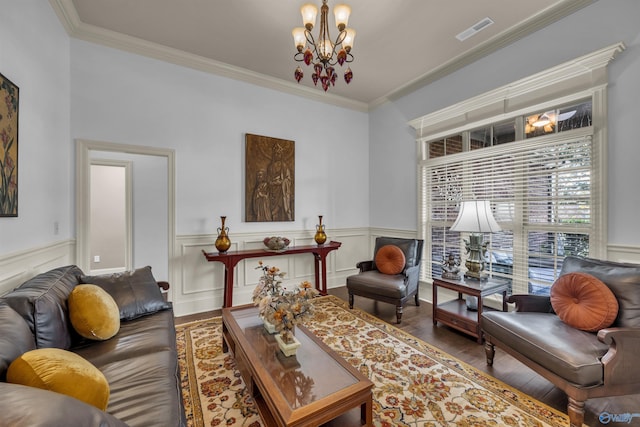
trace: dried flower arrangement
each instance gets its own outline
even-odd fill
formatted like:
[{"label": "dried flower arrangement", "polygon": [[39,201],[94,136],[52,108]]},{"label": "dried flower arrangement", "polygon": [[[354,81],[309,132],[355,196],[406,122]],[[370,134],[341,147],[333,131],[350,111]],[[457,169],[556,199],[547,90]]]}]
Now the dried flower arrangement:
[{"label": "dried flower arrangement", "polygon": [[295,326],[300,323],[302,319],[312,314],[313,306],[311,299],[320,294],[309,281],[305,281],[289,290],[282,285],[282,280],[286,273],[282,272],[276,267],[266,265],[261,261],[256,269],[262,269],[263,275],[253,293],[253,304],[259,307],[260,315],[269,322],[274,324],[281,335],[284,342],[289,344],[293,339],[292,332]]}]

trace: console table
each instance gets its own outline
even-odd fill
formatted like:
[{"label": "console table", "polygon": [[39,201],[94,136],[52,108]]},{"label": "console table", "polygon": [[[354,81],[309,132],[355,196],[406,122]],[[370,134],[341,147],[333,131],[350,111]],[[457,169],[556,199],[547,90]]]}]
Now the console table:
[{"label": "console table", "polygon": [[290,255],[308,253],[313,254],[314,258],[315,272],[315,285],[317,290],[323,295],[327,295],[326,262],[326,258],[330,251],[336,250],[341,246],[341,242],[332,241],[323,245],[310,245],[289,247],[284,251],[271,251],[263,249],[255,249],[236,251],[230,251],[223,253],[202,251],[207,261],[223,263],[225,268],[224,281],[224,294],[223,307],[233,307],[233,293],[234,271],[235,266],[242,260],[249,258],[261,258],[273,256]]}]

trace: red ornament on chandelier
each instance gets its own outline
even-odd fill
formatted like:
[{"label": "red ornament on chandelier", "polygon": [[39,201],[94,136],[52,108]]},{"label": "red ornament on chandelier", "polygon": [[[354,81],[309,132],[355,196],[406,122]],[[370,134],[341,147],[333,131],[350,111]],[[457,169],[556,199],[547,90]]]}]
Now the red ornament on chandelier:
[{"label": "red ornament on chandelier", "polygon": [[[298,62],[303,62],[308,66],[313,64],[313,72],[311,76],[315,86],[320,81],[322,87],[326,92],[330,86],[334,86],[337,79],[337,73],[334,66],[352,62],[354,58],[351,52],[356,32],[351,28],[346,28],[351,10],[349,6],[343,4],[335,5],[334,10],[335,22],[339,33],[334,42],[330,38],[328,26],[328,9],[327,0],[323,0],[318,39],[316,40],[311,33],[315,23],[318,10],[314,4],[306,4],[302,6],[301,11],[304,27],[295,28],[292,33],[297,51],[293,58]],[[299,65],[295,70],[294,76],[298,84],[305,75],[302,69]],[[347,85],[353,79],[353,72],[348,66],[344,74],[344,78]]]}]

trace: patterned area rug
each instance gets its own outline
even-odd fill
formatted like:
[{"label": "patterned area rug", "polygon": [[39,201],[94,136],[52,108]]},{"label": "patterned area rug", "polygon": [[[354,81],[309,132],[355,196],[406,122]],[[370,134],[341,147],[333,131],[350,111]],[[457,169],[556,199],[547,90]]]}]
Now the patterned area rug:
[{"label": "patterned area rug", "polygon": [[[569,426],[568,417],[426,343],[358,309],[349,310],[347,303],[332,295],[315,300],[316,310],[314,316],[306,321],[306,326],[330,347],[373,381],[373,417],[375,426],[418,426],[422,427],[443,426],[469,427],[504,426]],[[182,378],[183,394],[189,425],[194,427],[213,426],[244,426],[257,427],[263,425],[230,354],[222,353],[221,341],[222,319],[219,317],[177,326],[177,338]]]}]

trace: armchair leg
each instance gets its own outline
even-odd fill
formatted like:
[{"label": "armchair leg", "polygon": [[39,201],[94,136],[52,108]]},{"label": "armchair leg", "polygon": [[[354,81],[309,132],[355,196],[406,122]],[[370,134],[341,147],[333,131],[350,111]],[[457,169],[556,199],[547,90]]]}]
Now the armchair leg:
[{"label": "armchair leg", "polygon": [[415,302],[416,306],[420,306],[419,294],[417,292],[415,295]]},{"label": "armchair leg", "polygon": [[568,413],[571,427],[582,427],[584,422],[584,412],[585,401],[578,401],[571,397],[568,397]]},{"label": "armchair leg", "polygon": [[353,309],[354,301],[354,295],[351,293],[349,293],[349,308],[352,309]]},{"label": "armchair leg", "polygon": [[486,362],[488,366],[492,366],[495,354],[495,348],[493,344],[487,340],[484,345],[486,357]]},{"label": "armchair leg", "polygon": [[402,305],[397,305],[396,308],[397,325],[398,323],[400,325],[403,312],[403,310]]}]

